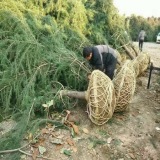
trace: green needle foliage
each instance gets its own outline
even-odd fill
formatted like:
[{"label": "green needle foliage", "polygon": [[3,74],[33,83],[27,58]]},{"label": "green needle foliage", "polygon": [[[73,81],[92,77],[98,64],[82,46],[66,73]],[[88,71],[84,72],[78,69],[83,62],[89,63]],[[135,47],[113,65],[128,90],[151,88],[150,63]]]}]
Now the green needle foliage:
[{"label": "green needle foliage", "polygon": [[29,126],[30,120],[34,121],[36,117],[37,112],[39,112],[43,115],[44,111],[43,104],[51,100],[54,101],[53,109],[58,109],[61,111],[69,106],[67,102],[71,103],[68,98],[65,98],[63,102],[58,95],[58,91],[65,87],[75,90],[83,91],[87,89],[87,85],[86,76],[90,69],[86,64],[81,55],[82,48],[87,45],[100,44],[108,43],[115,46],[119,45],[118,41],[114,41],[112,35],[116,35],[124,31],[123,18],[122,19],[117,15],[117,11],[113,5],[112,0],[107,1],[79,0],[38,0],[1,0],[0,5],[0,80],[0,103],[4,118],[8,114],[13,116],[19,122],[16,129],[10,136],[1,138],[0,145],[0,149],[12,149],[20,146],[20,142]]},{"label": "green needle foliage", "polygon": [[[46,97],[44,95],[50,92],[50,96],[45,100],[54,96],[51,92],[52,86],[51,84],[55,81],[62,82],[62,85],[69,86],[75,89],[85,89],[80,85],[83,83],[82,76],[79,75],[85,68],[83,68],[83,64],[79,62],[76,54],[72,51],[67,49],[64,42],[65,35],[64,31],[59,29],[55,22],[53,21],[51,16],[42,16],[44,17],[33,16],[31,11],[25,9],[25,6],[17,5],[18,3],[9,0],[7,4],[6,0],[4,3],[8,5],[11,1],[14,5],[10,4],[7,9],[1,5],[0,15],[2,20],[0,33],[1,41],[0,45],[2,49],[0,54],[1,58],[1,78],[2,80],[0,84],[1,92],[2,108],[4,105],[5,111],[14,110],[20,110],[31,104],[34,98],[38,98],[43,90],[44,101]],[[76,72],[77,76],[74,75]]]}]

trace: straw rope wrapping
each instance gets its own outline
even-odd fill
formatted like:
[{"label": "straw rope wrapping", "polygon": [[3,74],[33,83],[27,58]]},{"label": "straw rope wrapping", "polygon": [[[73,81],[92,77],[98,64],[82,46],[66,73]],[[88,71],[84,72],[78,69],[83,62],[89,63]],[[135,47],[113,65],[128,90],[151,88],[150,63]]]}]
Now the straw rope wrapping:
[{"label": "straw rope wrapping", "polygon": [[139,63],[136,58],[133,60],[132,59],[133,66],[135,73],[136,78],[139,74]]},{"label": "straw rope wrapping", "polygon": [[115,51],[117,55],[117,60],[118,62],[122,62],[122,58],[120,53],[116,50]]},{"label": "straw rope wrapping", "polygon": [[120,112],[126,110],[128,106],[127,106],[132,98],[134,94],[136,83],[136,78],[135,73],[132,62],[133,61],[127,60],[123,66],[122,67],[120,71],[113,80],[113,83],[115,88],[116,98],[117,102],[116,103],[115,112]]},{"label": "straw rope wrapping", "polygon": [[87,92],[86,99],[88,102],[87,108],[88,110],[88,114],[91,121],[97,125],[102,125],[108,121],[112,116],[115,108],[116,102],[115,96],[115,92],[113,84],[109,77],[107,76],[102,72],[98,70],[94,70],[91,75],[91,80],[90,80]]},{"label": "straw rope wrapping", "polygon": [[[130,61],[133,63],[129,63],[132,65],[133,65],[133,66],[135,72],[136,78],[139,74],[139,63],[136,58]],[[125,61],[122,65],[117,67],[116,69],[116,73],[115,76],[120,72],[123,66],[126,62],[127,61],[129,60],[125,60]],[[131,67],[132,67],[132,66],[131,65]],[[128,64],[128,65],[129,65],[129,64]]]},{"label": "straw rope wrapping", "polygon": [[150,62],[150,58],[148,54],[146,53],[141,53],[143,54],[139,54],[136,58],[135,60],[138,61],[139,65],[139,75],[144,72],[147,68]]}]

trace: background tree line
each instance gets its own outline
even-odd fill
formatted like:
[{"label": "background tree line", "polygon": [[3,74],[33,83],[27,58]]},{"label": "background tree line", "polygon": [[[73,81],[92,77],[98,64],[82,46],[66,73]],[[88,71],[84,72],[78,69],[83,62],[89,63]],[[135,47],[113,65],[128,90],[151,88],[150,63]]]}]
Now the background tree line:
[{"label": "background tree line", "polygon": [[159,18],[151,17],[146,18],[139,16],[131,15],[131,16],[126,18],[125,21],[126,21],[125,25],[126,23],[126,28],[131,37],[133,41],[137,41],[138,39],[138,35],[141,29],[143,28],[146,32],[147,36],[145,40],[149,42],[154,42],[156,41],[156,37],[157,35],[160,31],[160,16]]}]

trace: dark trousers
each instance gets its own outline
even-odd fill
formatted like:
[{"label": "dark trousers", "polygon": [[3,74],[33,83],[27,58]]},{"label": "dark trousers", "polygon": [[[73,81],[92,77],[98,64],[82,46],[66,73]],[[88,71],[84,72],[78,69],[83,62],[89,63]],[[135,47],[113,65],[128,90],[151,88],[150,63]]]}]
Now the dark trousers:
[{"label": "dark trousers", "polygon": [[113,62],[112,60],[112,63],[107,65],[106,67],[105,65],[105,74],[112,80],[114,75],[114,71],[116,67],[117,60],[116,58]]},{"label": "dark trousers", "polygon": [[140,39],[139,42],[139,48],[142,52],[143,44],[144,40]]}]

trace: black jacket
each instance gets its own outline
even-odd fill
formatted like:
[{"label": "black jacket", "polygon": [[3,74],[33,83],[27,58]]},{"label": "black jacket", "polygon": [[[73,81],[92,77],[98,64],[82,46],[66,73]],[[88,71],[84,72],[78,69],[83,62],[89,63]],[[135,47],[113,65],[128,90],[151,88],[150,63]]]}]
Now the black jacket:
[{"label": "black jacket", "polygon": [[106,45],[100,45],[92,47],[92,57],[89,61],[91,65],[92,65],[94,69],[98,69],[102,71],[108,67],[110,65],[111,65],[117,61],[117,56],[115,50],[110,47]]}]

